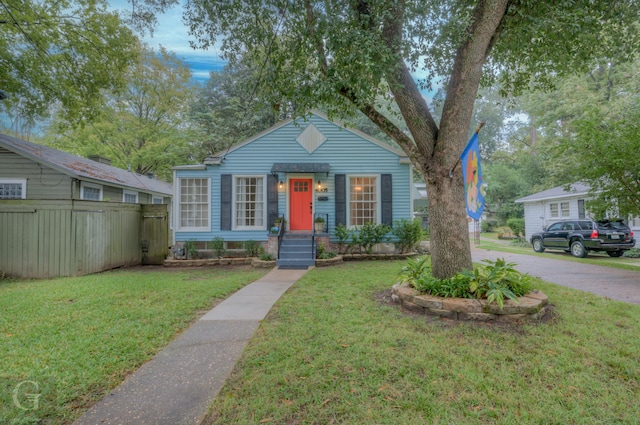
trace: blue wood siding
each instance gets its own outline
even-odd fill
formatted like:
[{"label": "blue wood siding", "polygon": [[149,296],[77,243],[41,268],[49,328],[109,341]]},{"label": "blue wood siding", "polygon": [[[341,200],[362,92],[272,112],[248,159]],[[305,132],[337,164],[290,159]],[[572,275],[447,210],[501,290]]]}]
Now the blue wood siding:
[{"label": "blue wood siding", "polygon": [[[393,220],[411,219],[411,173],[409,164],[400,164],[400,156],[393,152],[316,115],[311,115],[307,121],[290,122],[249,142],[232,149],[228,152],[220,165],[208,165],[205,170],[176,170],[176,178],[194,177],[211,179],[211,232],[176,232],[176,240],[181,241],[192,239],[196,240],[209,241],[215,237],[220,237],[227,241],[266,240],[269,223],[265,230],[253,231],[221,231],[219,196],[221,174],[244,175],[261,175],[267,178],[274,163],[324,162],[330,164],[330,173],[305,174],[313,176],[315,185],[318,181],[322,181],[322,187],[328,189],[326,193],[314,193],[315,213],[329,215],[329,232],[333,234],[335,219],[335,174],[377,176],[379,180],[382,174],[392,174],[392,188]],[[309,124],[313,125],[328,139],[311,154],[295,140]],[[288,217],[287,206],[287,189],[278,191],[278,213]],[[296,174],[280,172],[277,179],[287,182],[287,177],[296,178]],[[317,201],[318,196],[328,196],[328,201]],[[176,181],[173,186],[179,187]]]}]

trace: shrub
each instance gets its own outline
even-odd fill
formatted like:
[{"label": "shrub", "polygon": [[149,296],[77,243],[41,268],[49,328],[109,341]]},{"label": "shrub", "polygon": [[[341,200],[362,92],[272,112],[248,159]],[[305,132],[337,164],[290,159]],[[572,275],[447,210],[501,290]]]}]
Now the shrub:
[{"label": "shrub", "polygon": [[524,235],[525,223],[524,219],[520,218],[511,218],[507,220],[507,225],[511,230],[516,237],[521,237],[519,236]]},{"label": "shrub", "polygon": [[189,259],[193,259],[198,258],[198,249],[197,251],[195,240],[188,240],[184,242],[185,253],[188,260]]},{"label": "shrub", "polygon": [[251,257],[255,257],[259,255],[259,249],[261,246],[256,241],[252,240],[249,240],[244,242],[243,246],[245,250],[247,256]]},{"label": "shrub", "polygon": [[211,246],[212,248],[216,257],[221,258],[225,255],[226,251],[224,247],[224,239],[220,237],[215,237],[212,239]]},{"label": "shrub", "polygon": [[263,261],[273,261],[273,257],[271,254],[264,252],[263,252],[259,254],[259,259]]},{"label": "shrub", "polygon": [[335,235],[338,240],[338,247],[339,253],[342,253],[345,245],[349,239],[350,233],[344,224],[340,223],[335,227],[334,231]]},{"label": "shrub", "polygon": [[352,238],[355,242],[357,235],[358,245],[361,251],[364,250],[365,253],[369,254],[373,251],[373,246],[386,240],[388,233],[392,230],[391,227],[385,224],[375,224],[371,222],[365,222],[365,224],[355,229]]},{"label": "shrub", "polygon": [[403,219],[395,221],[392,231],[394,235],[398,238],[398,242],[396,242],[396,246],[401,253],[404,253],[413,250],[416,245],[424,238],[424,232],[421,224],[421,220],[417,219],[411,220]]},{"label": "shrub", "polygon": [[481,222],[481,232],[486,233],[492,232],[495,231],[495,230],[498,225],[498,221],[494,219],[486,219]]},{"label": "shrub", "polygon": [[629,258],[640,258],[640,248],[633,248],[629,250],[624,252],[623,256]]}]

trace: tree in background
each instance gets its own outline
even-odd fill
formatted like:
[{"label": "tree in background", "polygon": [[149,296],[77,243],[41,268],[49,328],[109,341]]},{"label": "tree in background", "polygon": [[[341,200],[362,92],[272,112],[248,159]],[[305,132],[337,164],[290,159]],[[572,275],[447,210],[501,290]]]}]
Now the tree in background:
[{"label": "tree in background", "polygon": [[588,206],[595,215],[602,217],[607,214],[640,216],[640,169],[635,158],[640,150],[640,104],[636,94],[640,92],[640,59],[629,61],[606,56],[584,73],[559,80],[557,89],[545,96],[535,93],[524,96],[522,103],[541,137],[535,149],[550,158],[545,164],[548,183],[545,188],[582,181],[591,185],[593,199]]},{"label": "tree in background", "polygon": [[202,88],[198,89],[191,110],[190,117],[199,129],[203,157],[220,152],[235,144],[268,128],[282,119],[287,118],[290,113],[284,108],[277,109],[263,99],[260,92],[256,90],[251,70],[241,63],[236,65],[226,65],[221,72],[211,72],[209,78]]},{"label": "tree in background", "polygon": [[[240,57],[250,60],[261,84],[260,89],[274,104],[285,99],[302,111],[324,105],[332,116],[353,116],[358,109],[401,147],[424,177],[427,185],[431,230],[433,275],[443,279],[472,266],[464,200],[464,189],[458,159],[467,142],[477,92],[482,80],[489,84],[497,80],[506,93],[516,93],[528,87],[548,87],[560,75],[582,69],[604,51],[626,53],[637,45],[638,35],[633,26],[640,10],[636,1],[596,2],[589,0],[517,1],[503,0],[399,1],[395,0],[326,2],[267,0],[192,0],[186,4],[185,18],[200,48],[210,47],[220,36],[226,59],[235,64]],[[438,125],[411,73],[418,69],[426,71],[427,77],[419,83],[428,89],[444,82],[446,96]],[[378,102],[379,98],[391,99],[397,106],[409,132],[404,132],[388,117],[390,111]]]},{"label": "tree in background", "polygon": [[4,126],[16,133],[27,132],[36,120],[48,116],[52,107],[59,106],[59,111],[69,120],[85,119],[95,114],[103,102],[103,90],[116,91],[124,86],[123,72],[131,62],[136,60],[136,51],[129,48],[136,38],[115,13],[107,11],[105,0],[64,0],[58,1],[34,0],[1,0],[0,5],[0,89],[8,95],[0,104],[0,112],[7,115],[11,123]]},{"label": "tree in background", "polygon": [[162,48],[158,53],[144,46],[139,46],[141,61],[127,68],[125,74],[128,82],[125,90],[112,94],[88,125],[77,126],[74,121],[67,121],[63,115],[57,116],[46,138],[46,144],[81,156],[98,155],[111,159],[113,165],[142,174],[153,173],[166,180],[172,180],[171,167],[177,164],[191,163],[202,158],[193,158],[192,154],[199,151],[189,120],[189,106],[194,94],[190,72],[175,55]]}]

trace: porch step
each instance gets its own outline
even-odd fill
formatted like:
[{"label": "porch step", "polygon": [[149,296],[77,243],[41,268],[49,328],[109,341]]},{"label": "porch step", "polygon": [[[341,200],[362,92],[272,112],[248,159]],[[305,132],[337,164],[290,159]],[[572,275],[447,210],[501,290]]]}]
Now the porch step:
[{"label": "porch step", "polygon": [[280,252],[279,257],[276,263],[279,268],[288,269],[304,269],[315,265],[314,251],[311,236],[303,234],[285,234],[280,247]]}]

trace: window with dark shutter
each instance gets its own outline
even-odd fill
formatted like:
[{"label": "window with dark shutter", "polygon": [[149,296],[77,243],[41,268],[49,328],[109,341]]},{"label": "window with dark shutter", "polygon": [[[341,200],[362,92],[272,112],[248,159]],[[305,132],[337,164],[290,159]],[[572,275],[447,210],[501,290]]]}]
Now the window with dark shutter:
[{"label": "window with dark shutter", "polygon": [[346,225],[346,174],[336,174],[335,177],[335,224],[336,226],[340,224]]},{"label": "window with dark shutter", "polygon": [[393,225],[392,195],[392,174],[381,174],[381,223],[391,226]]},{"label": "window with dark shutter", "polygon": [[231,230],[232,226],[232,175],[228,174],[223,174],[225,175],[221,175],[221,188],[220,192],[221,196],[220,203],[220,230]]}]

